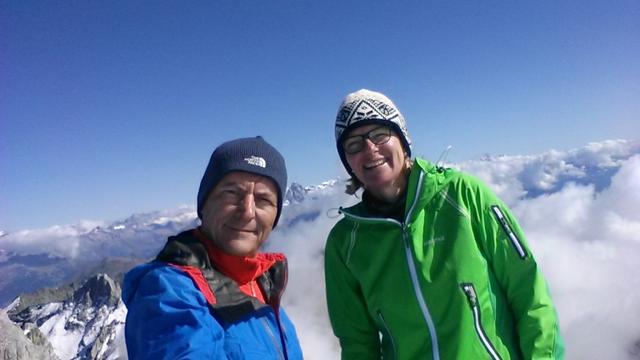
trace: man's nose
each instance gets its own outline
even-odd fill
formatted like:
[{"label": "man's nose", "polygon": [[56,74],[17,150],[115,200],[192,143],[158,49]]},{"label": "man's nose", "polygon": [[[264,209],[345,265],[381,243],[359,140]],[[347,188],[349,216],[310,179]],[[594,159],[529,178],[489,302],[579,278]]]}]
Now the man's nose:
[{"label": "man's nose", "polygon": [[255,217],[255,200],[253,194],[245,194],[240,200],[239,207],[238,205],[238,210],[240,214],[243,219],[251,219]]}]

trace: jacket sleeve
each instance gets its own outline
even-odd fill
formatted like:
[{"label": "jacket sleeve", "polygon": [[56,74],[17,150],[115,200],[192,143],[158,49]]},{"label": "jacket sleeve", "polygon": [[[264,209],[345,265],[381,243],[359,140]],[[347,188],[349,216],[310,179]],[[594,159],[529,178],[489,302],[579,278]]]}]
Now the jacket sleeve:
[{"label": "jacket sleeve", "polygon": [[206,300],[187,275],[170,266],[161,265],[136,279],[136,285],[131,285],[132,280],[125,278],[126,301],[128,310],[125,327],[125,338],[130,359],[226,359],[223,347],[223,330],[210,314]]},{"label": "jacket sleeve", "polygon": [[521,351],[525,359],[562,359],[564,348],[560,334],[558,317],[550,296],[547,285],[528,245],[524,234],[515,218],[505,204],[485,185],[477,181],[474,193],[475,211],[474,218],[477,219],[476,232],[481,234],[482,244],[495,276],[505,293],[516,322]]},{"label": "jacket sleeve", "polygon": [[328,311],[334,334],[338,337],[341,348],[341,359],[381,359],[378,331],[368,314],[364,298],[357,280],[349,270],[342,255],[347,253],[340,250],[341,244],[339,239],[335,236],[337,232],[335,226],[328,238],[325,250],[325,280]]}]

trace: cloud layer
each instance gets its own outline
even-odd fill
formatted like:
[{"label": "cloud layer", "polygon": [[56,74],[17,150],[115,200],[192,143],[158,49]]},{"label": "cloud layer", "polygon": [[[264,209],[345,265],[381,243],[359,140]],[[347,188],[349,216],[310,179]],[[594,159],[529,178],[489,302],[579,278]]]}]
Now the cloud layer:
[{"label": "cloud layer", "polygon": [[609,187],[598,193],[593,185],[578,185],[570,183],[555,193],[517,202],[513,207],[514,213],[518,216],[550,285],[560,316],[568,357],[573,359],[600,358],[625,359],[635,352],[638,356],[637,343],[640,339],[640,300],[640,275],[637,264],[640,253],[640,155],[636,155],[625,162],[613,178]]}]

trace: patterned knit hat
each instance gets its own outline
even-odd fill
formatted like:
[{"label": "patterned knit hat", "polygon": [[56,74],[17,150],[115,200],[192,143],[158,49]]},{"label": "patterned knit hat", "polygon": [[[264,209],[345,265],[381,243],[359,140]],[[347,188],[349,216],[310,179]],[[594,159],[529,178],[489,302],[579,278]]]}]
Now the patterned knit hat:
[{"label": "patterned knit hat", "polygon": [[276,184],[278,191],[277,213],[273,227],[277,224],[281,212],[287,181],[286,165],[283,157],[275,148],[264,140],[261,136],[250,138],[242,138],[226,142],[217,147],[213,152],[200,184],[197,199],[197,209],[198,217],[202,220],[202,210],[210,192],[225,175],[233,171],[241,171],[267,177]]},{"label": "patterned knit hat", "polygon": [[405,119],[393,102],[383,94],[365,89],[362,89],[347,95],[340,106],[337,115],[335,125],[335,133],[337,149],[343,164],[350,175],[355,176],[347,162],[342,145],[343,140],[350,131],[361,126],[373,124],[379,124],[387,126],[393,130],[399,137],[408,156],[411,157],[411,143],[406,126]]}]

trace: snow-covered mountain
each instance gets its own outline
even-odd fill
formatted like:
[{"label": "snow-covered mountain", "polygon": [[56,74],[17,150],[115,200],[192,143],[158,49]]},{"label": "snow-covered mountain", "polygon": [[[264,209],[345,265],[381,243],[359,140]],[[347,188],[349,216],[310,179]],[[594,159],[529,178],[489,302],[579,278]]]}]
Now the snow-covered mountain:
[{"label": "snow-covered mountain", "polygon": [[[62,359],[115,359],[126,358],[126,350],[123,340],[124,321],[126,310],[120,298],[120,285],[106,274],[98,274],[90,277],[79,287],[71,292],[65,298],[58,300],[45,301],[25,307],[20,298],[16,299],[6,310],[11,320],[27,333],[34,332],[52,346],[57,356]],[[69,292],[67,288],[59,288],[58,292],[62,293]]]},{"label": "snow-covered mountain", "polygon": [[338,184],[339,180],[330,180],[314,186],[304,186],[295,182],[290,185],[287,189],[285,196],[284,206],[291,204],[301,203],[308,198],[315,199],[319,197],[335,193],[335,186]]},{"label": "snow-covered mountain", "polygon": [[[589,144],[582,148],[563,152],[552,150],[539,155],[486,157],[448,166],[462,169],[481,178],[503,198],[518,217],[541,267],[549,282],[559,312],[568,358],[637,358],[640,353],[640,324],[631,320],[640,317],[640,291],[640,278],[637,273],[637,259],[640,253],[640,141],[613,140]],[[94,286],[104,289],[99,294],[119,294],[118,280],[124,270],[155,255],[168,236],[197,224],[195,209],[185,207],[173,210],[139,214],[111,224],[84,224],[18,232],[0,236],[0,295],[8,302],[21,292],[19,283],[27,290],[62,284],[71,279],[76,281],[60,288],[22,296],[9,307],[11,320],[23,327],[33,329],[33,323],[63,359],[80,358],[116,359],[124,356],[122,331],[125,308],[112,295],[91,295]],[[342,194],[343,180],[335,180],[307,188],[293,182],[287,191],[281,220],[266,246],[268,251],[282,251],[288,255],[291,272],[284,304],[296,325],[307,359],[338,358],[337,345],[328,324],[324,299],[322,255],[325,236],[339,217],[337,208],[354,203],[358,199]],[[88,276],[99,272],[108,274],[97,278]]]}]

